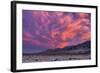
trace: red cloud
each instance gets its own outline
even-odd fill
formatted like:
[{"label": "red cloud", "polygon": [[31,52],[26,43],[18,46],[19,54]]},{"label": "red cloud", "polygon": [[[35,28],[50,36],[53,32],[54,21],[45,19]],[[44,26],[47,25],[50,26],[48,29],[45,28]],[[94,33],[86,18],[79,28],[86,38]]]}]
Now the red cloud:
[{"label": "red cloud", "polygon": [[84,40],[90,40],[91,38],[91,33],[89,32],[87,32],[83,34],[82,35],[81,39]]},{"label": "red cloud", "polygon": [[[37,30],[35,30],[35,33],[37,34],[24,33],[24,41],[29,41],[33,44],[35,45],[39,45],[44,47],[53,48],[64,48],[66,46],[72,45],[66,40],[68,39],[72,39],[71,43],[72,41],[73,43],[73,39],[76,39],[77,35],[81,32],[80,36],[77,37],[79,37],[81,41],[79,41],[79,43],[85,40],[90,40],[91,36],[90,27],[90,21],[88,13],[78,13],[76,14],[80,17],[79,18],[74,20],[71,15],[67,14],[68,13],[64,14],[64,12],[55,12],[39,11],[33,11],[33,16],[35,21],[33,21],[37,23]],[[46,43],[38,39],[39,38],[47,40],[47,42]],[[54,26],[54,25],[58,26],[56,28],[52,28],[49,26]],[[38,37],[37,39],[35,38],[34,39],[31,37]],[[62,32],[61,30],[62,28]]]}]

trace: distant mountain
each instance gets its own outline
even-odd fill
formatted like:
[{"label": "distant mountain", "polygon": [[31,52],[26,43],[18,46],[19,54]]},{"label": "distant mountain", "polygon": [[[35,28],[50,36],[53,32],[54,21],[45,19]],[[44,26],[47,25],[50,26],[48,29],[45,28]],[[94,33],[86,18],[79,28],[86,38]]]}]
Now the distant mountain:
[{"label": "distant mountain", "polygon": [[43,47],[35,45],[25,42],[23,44],[23,53],[26,54],[30,54],[43,52],[47,50],[46,48],[41,48]]},{"label": "distant mountain", "polygon": [[[85,42],[77,45],[65,47],[63,48],[49,49],[45,51],[39,53],[33,54],[30,55],[60,55],[73,54],[90,54],[91,45],[91,41],[87,41]],[[28,53],[27,55],[29,55]]]},{"label": "distant mountain", "polygon": [[81,49],[86,50],[91,48],[91,41],[87,41],[85,42],[77,45],[71,46],[69,46],[62,49],[70,50],[68,51],[73,50],[77,50]]}]

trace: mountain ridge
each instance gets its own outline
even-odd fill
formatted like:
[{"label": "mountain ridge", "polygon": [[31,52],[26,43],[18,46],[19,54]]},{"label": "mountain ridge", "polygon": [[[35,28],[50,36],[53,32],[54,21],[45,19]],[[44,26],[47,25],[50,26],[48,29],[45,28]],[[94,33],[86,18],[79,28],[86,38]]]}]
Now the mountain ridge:
[{"label": "mountain ridge", "polygon": [[24,55],[56,55],[67,54],[80,54],[78,53],[83,54],[84,54],[88,53],[86,54],[90,53],[91,43],[91,41],[87,41],[85,42],[77,45],[65,47],[61,49],[62,48],[50,49],[49,49],[45,51],[38,53],[32,53],[34,54],[30,53],[32,54],[27,53],[27,54],[24,53]]}]

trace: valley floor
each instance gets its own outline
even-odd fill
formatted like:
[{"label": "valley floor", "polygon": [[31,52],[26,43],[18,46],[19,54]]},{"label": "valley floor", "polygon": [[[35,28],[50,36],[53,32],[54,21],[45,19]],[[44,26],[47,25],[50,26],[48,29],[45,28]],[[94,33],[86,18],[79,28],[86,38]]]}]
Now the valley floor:
[{"label": "valley floor", "polygon": [[37,62],[44,62],[55,61],[59,61],[72,60],[84,60],[91,59],[91,58],[90,54],[84,54],[78,55],[79,54],[75,55],[23,55],[23,61],[22,59],[23,63]]}]

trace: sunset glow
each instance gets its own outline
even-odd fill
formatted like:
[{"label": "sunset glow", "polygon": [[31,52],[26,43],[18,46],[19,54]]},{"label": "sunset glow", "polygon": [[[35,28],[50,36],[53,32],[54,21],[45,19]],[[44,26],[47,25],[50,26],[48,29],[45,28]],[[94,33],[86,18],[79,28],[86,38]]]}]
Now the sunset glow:
[{"label": "sunset glow", "polygon": [[89,13],[72,12],[64,12],[48,11],[43,11],[27,10],[23,10],[23,19],[22,17],[23,21],[23,42],[25,43],[29,43],[26,45],[32,44],[30,45],[37,46],[44,48],[51,49],[59,48],[63,48],[67,46],[76,45],[89,40],[91,39],[91,14]]}]

